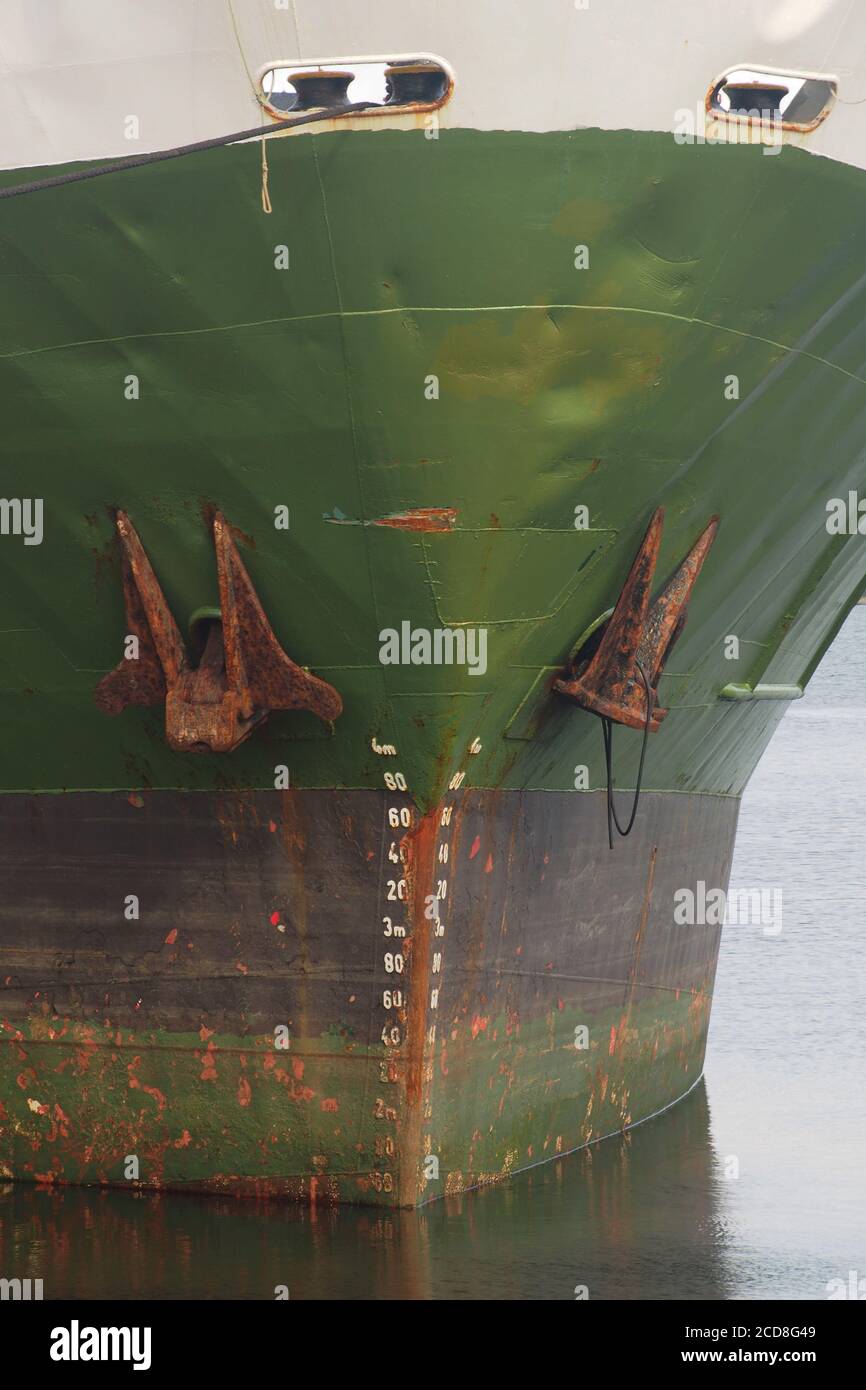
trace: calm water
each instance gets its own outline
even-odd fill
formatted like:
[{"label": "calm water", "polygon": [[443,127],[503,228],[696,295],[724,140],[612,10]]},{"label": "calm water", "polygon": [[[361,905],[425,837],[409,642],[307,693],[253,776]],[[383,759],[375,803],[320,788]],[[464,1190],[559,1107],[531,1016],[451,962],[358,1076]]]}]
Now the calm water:
[{"label": "calm water", "polygon": [[729,927],[723,940],[704,1081],[687,1100],[622,1140],[614,1140],[489,1190],[413,1213],[311,1212],[286,1205],[259,1206],[193,1198],[71,1191],[58,1195],[12,1186],[0,1187],[0,1250],[3,1273],[44,1278],[46,1297],[272,1298],[275,1285],[288,1284],[292,1298],[568,1299],[584,1284],[593,1298],[825,1299],[827,1280],[866,1270],[866,1104],[863,1081],[866,1058],[866,854],[866,606],[856,608],[802,701],[788,711],[744,799],[731,887],[782,888],[782,930],[776,936],[754,926]]}]

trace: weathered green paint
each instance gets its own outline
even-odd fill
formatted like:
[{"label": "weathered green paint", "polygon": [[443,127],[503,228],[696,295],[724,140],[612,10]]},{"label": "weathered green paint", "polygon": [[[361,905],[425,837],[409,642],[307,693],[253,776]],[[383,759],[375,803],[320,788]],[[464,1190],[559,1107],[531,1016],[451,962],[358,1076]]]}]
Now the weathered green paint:
[{"label": "weathered green paint", "polygon": [[760,683],[753,687],[747,684],[732,683],[725,686],[720,692],[720,699],[739,701],[774,700],[788,702],[802,698],[804,692],[801,686],[793,685],[768,685]]},{"label": "weathered green paint", "polygon": [[[434,143],[419,133],[353,132],[270,143],[272,216],[261,212],[259,149],[236,147],[5,203],[0,254],[4,494],[45,499],[44,543],[0,536],[0,717],[8,731],[0,772],[4,792],[138,789],[147,828],[136,853],[111,795],[93,818],[119,837],[101,865],[76,858],[75,902],[49,886],[52,796],[27,801],[36,872],[18,874],[5,921],[0,1051],[0,1171],[58,1181],[121,1181],[125,1153],[144,1156],[143,1182],[404,1203],[426,1200],[422,1156],[434,1154],[451,1191],[529,1165],[643,1118],[684,1093],[700,1073],[719,932],[671,926],[672,889],[698,878],[725,886],[738,796],[785,708],[784,700],[721,700],[724,688],[802,688],[865,581],[861,539],[827,535],[825,504],[860,482],[866,411],[866,193],[859,172],[792,150],[678,146],[669,136],[591,131],[546,135],[447,131]],[[130,514],[180,626],[218,597],[206,516],[215,505],[247,539],[243,559],[285,651],[340,689],[345,711],[332,730],[308,715],[280,714],[230,757],[173,754],[164,743],[161,711],[130,709],[112,722],[93,705],[93,686],[119,660],[125,626],[111,508]],[[550,683],[577,642],[612,608],[652,510],[666,506],[660,584],[716,513],[722,521],[658,695],[671,714],[650,742],[644,786],[676,794],[644,799],[634,836],[608,854],[601,798],[573,791],[578,764],[598,789],[605,774],[597,719],[550,695]],[[381,924],[390,832],[375,739],[394,745],[428,844],[408,894],[409,1002],[394,1055],[381,1043]],[[487,672],[380,664],[380,631],[402,625],[488,628]],[[347,789],[366,809],[313,852],[320,811],[248,816],[244,788],[271,789],[280,763],[298,789]],[[435,945],[422,906],[436,885],[436,811],[458,769],[449,921],[438,1032],[432,1036]],[[128,940],[119,914],[131,867],[168,896]],[[284,990],[295,1030],[290,1067],[268,1048],[270,988]],[[420,508],[454,509],[454,524],[428,531],[377,523]],[[172,857],[160,850],[172,787],[190,793]],[[617,785],[633,780],[641,734],[617,733]],[[293,914],[285,952],[267,934],[276,894]],[[75,830],[76,798],[60,797],[55,829]],[[256,996],[238,940],[262,953]],[[107,973],[104,1000],[86,968],[89,950]],[[589,1015],[593,1045],[583,1058],[572,1037]],[[226,833],[206,875],[198,851]],[[200,1028],[170,1022],[179,998]],[[177,911],[180,885],[196,905],[187,923]],[[292,269],[275,270],[275,247],[286,245]],[[272,525],[279,506],[292,511],[288,533]],[[586,244],[590,268],[575,270],[574,247]],[[139,400],[123,398],[128,374],[139,378]],[[574,529],[576,506],[589,508],[589,529]]]},{"label": "weathered green paint", "polygon": [[[11,893],[0,908],[0,1176],[31,1181],[160,1187],[410,1206],[506,1176],[636,1124],[681,1097],[701,1074],[720,925],[674,923],[674,891],[695,878],[726,884],[737,811],[732,798],[647,795],[634,833],[615,857],[606,852],[602,796],[458,792],[446,836],[435,814],[413,832],[404,908],[384,902],[380,867],[392,836],[381,792],[184,796],[146,792],[136,808],[120,795],[1,799],[3,871]],[[450,848],[441,935],[423,909],[441,869],[433,851],[446,838]],[[121,893],[133,883],[141,899],[140,920],[124,921]],[[405,938],[382,935],[383,910],[407,926]],[[385,950],[403,954],[400,972],[382,971]],[[382,1010],[383,989],[402,990],[401,1004]],[[382,1024],[400,1027],[395,1045],[383,1043]]]},{"label": "weathered green paint", "polygon": [[[666,135],[589,131],[543,135],[449,131],[434,143],[412,132],[350,132],[270,142],[272,217],[261,213],[259,148],[237,147],[6,202],[1,227],[4,493],[45,498],[45,542],[37,548],[5,536],[0,544],[0,715],[16,737],[6,742],[0,775],[5,789],[272,786],[274,764],[288,763],[294,786],[379,786],[374,734],[397,744],[408,783],[421,804],[434,804],[471,738],[483,741],[466,785],[569,788],[578,762],[601,784],[600,738],[593,717],[550,700],[547,685],[582,631],[612,605],[653,506],[667,506],[660,576],[677,564],[713,511],[723,523],[691,604],[690,620],[658,693],[672,714],[650,747],[645,778],[650,787],[740,792],[783,708],[718,703],[728,683],[801,684],[863,583],[866,560],[859,540],[826,535],[824,501],[860,481],[866,406],[866,287],[861,282],[866,197],[860,172],[789,148],[769,159],[756,147],[682,147]],[[275,630],[289,653],[340,688],[346,708],[332,735],[311,716],[283,714],[230,758],[177,756],[164,747],[160,711],[128,710],[113,724],[92,706],[93,685],[119,658],[124,622],[109,507],[121,504],[132,516],[179,622],[216,599],[213,559],[200,507],[215,502],[252,541],[244,556]],[[444,667],[381,667],[378,633],[406,619],[423,626],[489,625],[489,668],[483,677]],[[420,506],[457,508],[455,529],[434,535],[323,519],[371,520]],[[620,777],[633,770],[640,736],[622,735]],[[291,507],[291,531],[274,531],[273,507]],[[289,246],[291,270],[274,269],[274,246]],[[126,374],[140,377],[140,400],[124,400]],[[590,508],[590,530],[574,530],[575,505]],[[575,245],[590,246],[590,269],[574,269]],[[725,660],[722,641],[738,634],[740,659]],[[739,376],[740,400],[725,399],[725,377]],[[427,375],[439,376],[439,401],[424,399]]]},{"label": "weathered green paint", "polygon": [[[380,1085],[381,1052],[339,1037],[301,1038],[288,1053],[274,1051],[272,1038],[188,1035],[90,1026],[56,1019],[4,1034],[19,1046],[0,1046],[0,1176],[49,1183],[103,1184],[284,1195],[313,1200],[396,1204],[404,1180],[403,1205],[413,1205],[423,1153],[408,1139],[411,1123],[401,1090]],[[504,1013],[487,1018],[483,1035],[472,1043],[471,1070],[496,1079],[469,1110],[452,1089],[437,1118],[444,1137],[438,1152],[441,1180],[421,1185],[426,1200],[494,1180],[616,1132],[661,1109],[692,1086],[700,1074],[710,997],[686,991],[660,1015],[654,1001],[636,1009],[625,1044],[611,1057],[608,1039],[622,1022],[621,1009],[611,1008],[595,1017],[588,1051],[574,1049],[575,1027],[586,1024],[586,1009],[571,1006],[524,1026],[511,1067],[500,1062],[509,1022]],[[378,1150],[374,1097],[376,1083],[399,1115],[392,1157]],[[508,1097],[509,1125],[504,1137],[500,1118],[503,1096]],[[127,1156],[138,1158],[138,1178],[129,1178]]]}]

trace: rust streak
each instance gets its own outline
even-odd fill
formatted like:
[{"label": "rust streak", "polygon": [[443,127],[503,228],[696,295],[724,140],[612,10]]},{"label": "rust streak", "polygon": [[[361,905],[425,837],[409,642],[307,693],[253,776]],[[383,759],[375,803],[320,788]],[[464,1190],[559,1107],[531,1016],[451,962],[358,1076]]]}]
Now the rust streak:
[{"label": "rust streak", "polygon": [[455,508],[431,508],[412,509],[373,520],[370,524],[415,532],[441,532],[453,530],[458,514]]}]

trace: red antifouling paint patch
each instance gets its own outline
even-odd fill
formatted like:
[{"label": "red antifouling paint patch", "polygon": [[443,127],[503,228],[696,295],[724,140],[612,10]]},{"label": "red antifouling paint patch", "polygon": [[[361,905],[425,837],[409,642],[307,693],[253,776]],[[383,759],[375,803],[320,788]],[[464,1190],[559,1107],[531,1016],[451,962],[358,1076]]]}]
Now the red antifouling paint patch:
[{"label": "red antifouling paint patch", "polygon": [[470,860],[476,857],[480,848],[480,836],[476,836],[473,841],[469,855]]},{"label": "red antifouling paint patch", "polygon": [[251,1088],[248,1080],[242,1076],[239,1080],[237,1092],[237,1097],[238,1103],[242,1106],[249,1106],[251,1099]]},{"label": "red antifouling paint patch", "polygon": [[324,1112],[337,1112],[339,1108],[337,1100],[334,1098],[326,1098],[321,1101],[321,1110]]},{"label": "red antifouling paint patch", "polygon": [[487,1029],[489,1021],[489,1017],[479,1016],[477,1015],[473,1017],[471,1024],[471,1030],[472,1038],[475,1039],[480,1032]]},{"label": "red antifouling paint patch", "polygon": [[164,944],[172,945],[176,942],[178,933],[177,929],[175,928],[170,930],[165,939]]},{"label": "red antifouling paint patch", "polygon": [[493,869],[493,859],[492,854],[488,854],[484,869],[485,873],[491,873]]},{"label": "red antifouling paint patch", "polygon": [[418,532],[452,531],[457,518],[457,510],[453,508],[443,508],[429,507],[410,509],[405,512],[374,519],[373,525]]},{"label": "red antifouling paint patch", "polygon": [[277,829],[276,823],[272,819],[269,822],[269,829],[270,833],[275,833]]},{"label": "red antifouling paint patch", "polygon": [[609,1055],[613,1055],[616,1049],[617,1033],[616,1027],[612,1024],[610,1031],[609,1051]]},{"label": "red antifouling paint patch", "polygon": [[279,925],[280,921],[280,914],[277,910],[270,915],[270,921],[273,926]]}]

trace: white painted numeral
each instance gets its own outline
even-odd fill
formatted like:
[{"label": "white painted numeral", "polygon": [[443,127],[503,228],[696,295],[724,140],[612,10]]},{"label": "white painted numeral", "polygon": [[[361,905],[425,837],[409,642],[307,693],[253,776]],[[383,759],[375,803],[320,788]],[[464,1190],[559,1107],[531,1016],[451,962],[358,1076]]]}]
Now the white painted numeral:
[{"label": "white painted numeral", "polygon": [[374,752],[380,756],[395,756],[397,752],[396,746],[387,743],[379,744],[375,736],[371,741],[371,746]]}]

